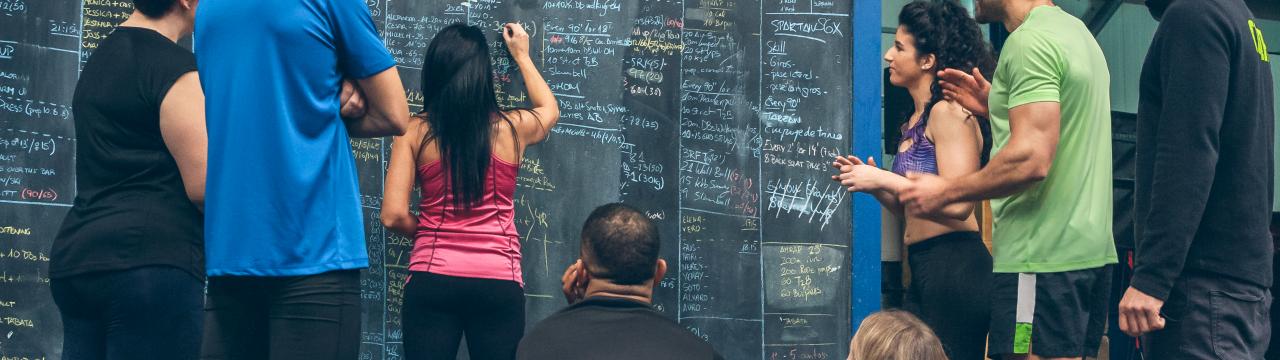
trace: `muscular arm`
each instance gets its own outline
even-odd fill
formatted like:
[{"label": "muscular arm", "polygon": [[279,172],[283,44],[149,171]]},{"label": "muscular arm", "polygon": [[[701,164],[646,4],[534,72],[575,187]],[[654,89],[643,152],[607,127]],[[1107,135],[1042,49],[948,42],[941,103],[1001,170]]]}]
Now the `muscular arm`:
[{"label": "muscular arm", "polygon": [[403,134],[409,120],[408,106],[403,87],[397,69],[393,66],[381,72],[366,78],[356,80],[367,108],[363,116],[355,119],[344,119],[350,136],[362,138],[368,137],[398,136]]},{"label": "muscular arm", "polygon": [[1023,191],[1045,179],[1048,175],[1051,168],[1059,140],[1060,122],[1060,104],[1056,102],[1035,102],[1012,108],[1009,113],[1010,138],[1007,144],[990,161],[982,170],[953,179],[948,190],[944,195],[949,202],[972,202],[1008,196]]}]

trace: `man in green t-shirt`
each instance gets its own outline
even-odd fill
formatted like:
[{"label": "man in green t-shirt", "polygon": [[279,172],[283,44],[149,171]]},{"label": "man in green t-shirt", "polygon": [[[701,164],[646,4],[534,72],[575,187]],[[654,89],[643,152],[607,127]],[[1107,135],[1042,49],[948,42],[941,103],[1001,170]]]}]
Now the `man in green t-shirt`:
[{"label": "man in green t-shirt", "polygon": [[992,160],[980,171],[963,177],[945,178],[922,174],[909,175],[913,183],[899,195],[908,211],[924,215],[939,213],[946,204],[992,199],[994,275],[989,353],[996,358],[1038,357],[1076,359],[1097,354],[1107,316],[1112,266],[1117,261],[1112,232],[1112,185],[1109,74],[1101,49],[1084,23],[1046,0],[976,0],[977,18],[980,22],[1002,22],[1011,33],[1003,47],[992,83],[988,83],[976,69],[971,76],[953,68],[940,74],[947,95],[975,113],[989,117],[993,136]]}]

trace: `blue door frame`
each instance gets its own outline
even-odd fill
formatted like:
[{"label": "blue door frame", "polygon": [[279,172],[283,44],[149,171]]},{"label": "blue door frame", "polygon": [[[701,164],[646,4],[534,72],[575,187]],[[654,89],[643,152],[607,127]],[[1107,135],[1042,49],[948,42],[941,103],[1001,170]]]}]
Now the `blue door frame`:
[{"label": "blue door frame", "polygon": [[[853,109],[851,122],[853,133],[851,154],[879,157],[882,151],[882,98],[880,42],[881,30],[881,0],[854,0],[851,19],[853,62],[852,77]],[[865,317],[881,308],[881,207],[871,196],[852,196],[852,201],[851,278],[851,319],[852,329],[856,329]]]}]

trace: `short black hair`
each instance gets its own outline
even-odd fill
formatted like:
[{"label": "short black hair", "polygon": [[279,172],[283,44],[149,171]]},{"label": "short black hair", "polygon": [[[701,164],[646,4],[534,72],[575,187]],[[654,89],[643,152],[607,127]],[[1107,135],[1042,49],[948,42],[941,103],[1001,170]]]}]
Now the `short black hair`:
[{"label": "short black hair", "polygon": [[659,255],[660,241],[657,229],[641,211],[621,203],[611,203],[596,208],[584,223],[581,236],[583,257],[588,272],[593,277],[603,279],[619,285],[639,285],[653,278]]},{"label": "short black hair", "polygon": [[178,0],[133,0],[135,9],[142,13],[144,15],[149,18],[159,18],[165,15],[173,6]]}]

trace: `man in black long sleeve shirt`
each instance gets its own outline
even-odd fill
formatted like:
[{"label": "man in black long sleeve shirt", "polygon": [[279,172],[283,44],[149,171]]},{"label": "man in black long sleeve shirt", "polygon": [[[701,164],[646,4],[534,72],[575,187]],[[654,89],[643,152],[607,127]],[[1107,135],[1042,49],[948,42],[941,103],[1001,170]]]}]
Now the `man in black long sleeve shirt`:
[{"label": "man in black long sleeve shirt", "polygon": [[1273,249],[1268,227],[1273,196],[1273,131],[1274,121],[1272,83],[1265,42],[1243,0],[1147,0],[1147,4],[1160,22],[1141,74],[1138,124],[1136,208],[1136,267],[1132,283],[1120,305],[1120,328],[1133,336],[1145,334],[1148,358],[1259,359],[1268,346],[1270,327],[1264,315],[1269,308]]}]

